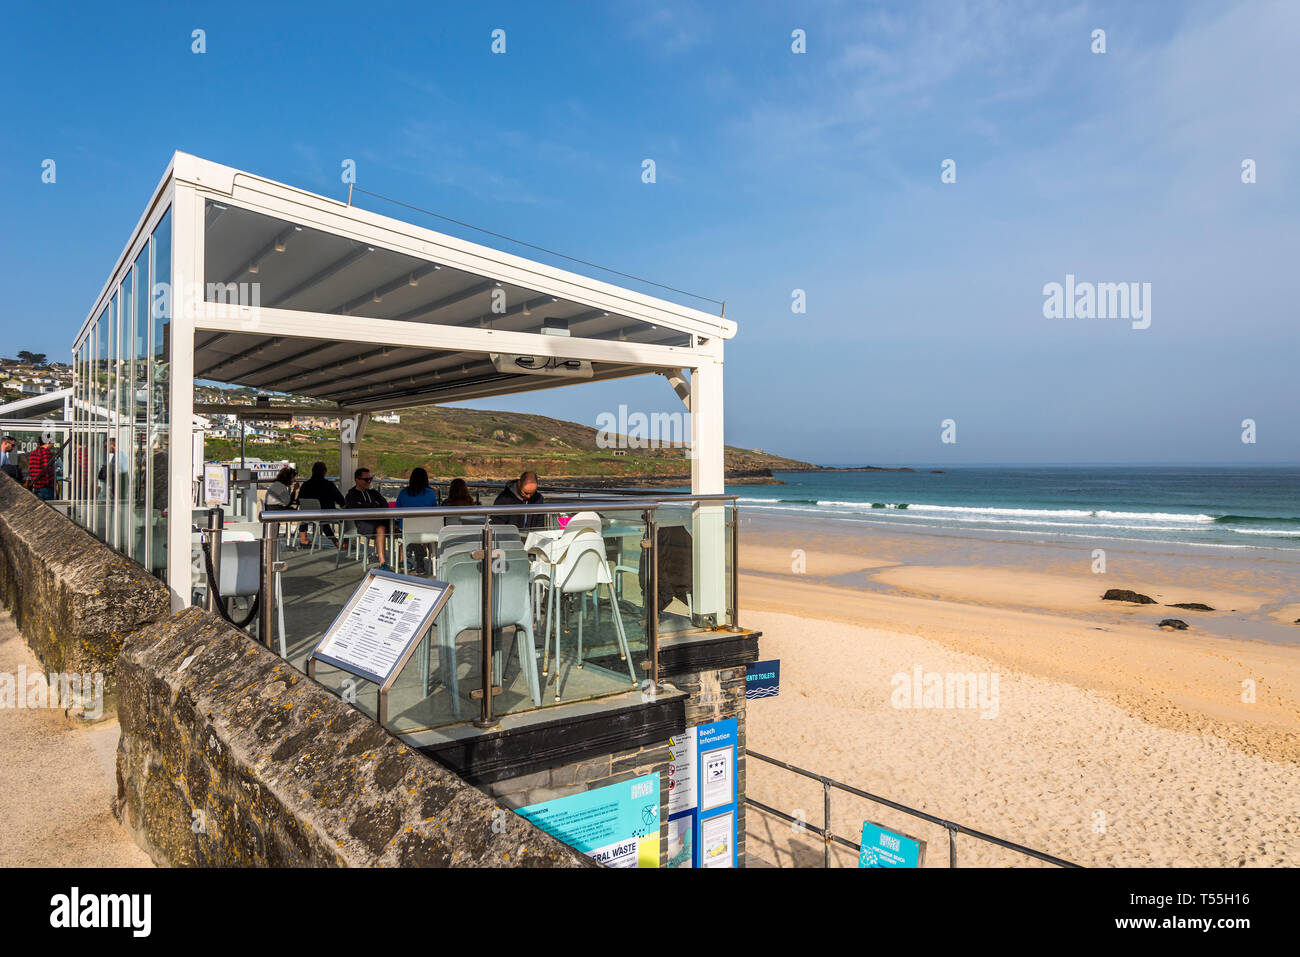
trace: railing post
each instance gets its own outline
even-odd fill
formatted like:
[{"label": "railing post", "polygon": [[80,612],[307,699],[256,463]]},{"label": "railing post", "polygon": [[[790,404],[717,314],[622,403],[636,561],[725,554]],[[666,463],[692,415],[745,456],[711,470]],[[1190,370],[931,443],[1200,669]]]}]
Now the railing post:
[{"label": "railing post", "polygon": [[262,552],[259,579],[259,587],[261,598],[259,609],[258,639],[268,648],[272,647],[275,593],[274,582],[274,566],[278,559],[278,522],[268,522],[263,524]]},{"label": "railing post", "polygon": [[823,778],[824,816],[823,836],[824,848],[824,867],[830,868],[831,833],[831,822],[830,803],[831,785],[829,779]]},{"label": "railing post", "polygon": [[956,868],[957,864],[955,839],[957,831],[955,826],[951,824],[947,826],[950,848],[950,868]]},{"label": "railing post", "polygon": [[481,594],[481,695],[479,719],[475,722],[476,726],[484,728],[493,726],[493,694],[495,685],[493,671],[493,626],[492,537],[491,516],[485,516],[482,537]]},{"label": "railing post", "polygon": [[646,609],[646,629],[649,676],[651,683],[651,693],[657,694],[659,689],[658,634],[658,562],[657,539],[657,517],[656,510],[652,508],[646,510],[647,538],[647,592],[643,597]]},{"label": "railing post", "polygon": [[212,575],[216,580],[209,580],[207,589],[206,602],[206,610],[211,613],[217,613],[218,593],[220,581],[221,559],[221,545],[223,532],[224,516],[223,511],[219,506],[208,509],[208,521],[206,532],[211,562]]}]

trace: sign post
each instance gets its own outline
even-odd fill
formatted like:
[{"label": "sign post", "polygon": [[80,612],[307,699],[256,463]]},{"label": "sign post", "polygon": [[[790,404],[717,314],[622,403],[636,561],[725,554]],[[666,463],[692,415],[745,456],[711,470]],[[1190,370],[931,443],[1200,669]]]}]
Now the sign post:
[{"label": "sign post", "polygon": [[389,691],[396,678],[450,597],[453,586],[444,582],[370,569],[357,587],[352,596],[308,657],[307,664],[308,675],[314,679],[317,662],[323,662],[379,685],[378,721],[382,726],[387,724]]}]

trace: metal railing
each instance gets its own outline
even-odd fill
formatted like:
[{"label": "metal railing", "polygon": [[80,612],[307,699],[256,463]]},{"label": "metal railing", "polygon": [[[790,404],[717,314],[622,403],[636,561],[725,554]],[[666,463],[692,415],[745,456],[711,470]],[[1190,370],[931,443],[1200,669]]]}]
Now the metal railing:
[{"label": "metal railing", "polygon": [[[473,554],[481,563],[481,641],[480,686],[482,692],[476,725],[486,728],[495,724],[491,697],[496,693],[493,678],[494,629],[492,564],[502,551],[494,546],[492,531],[505,521],[493,526],[493,518],[540,515],[545,516],[573,514],[575,503],[452,507],[372,508],[263,511],[260,517],[262,525],[258,638],[266,647],[273,648],[271,637],[275,619],[274,578],[287,567],[279,558],[280,525],[306,523],[337,523],[343,521],[393,522],[429,517],[456,518],[483,517],[481,550]],[[657,499],[624,499],[600,503],[594,510],[601,512],[640,512],[647,531],[640,544],[646,553],[645,626],[648,660],[640,666],[646,672],[652,694],[659,689],[658,643],[659,639],[657,509],[665,502]],[[732,556],[734,560],[735,541],[734,494],[676,496],[671,503],[731,505],[732,509]],[[732,597],[736,594],[737,570],[733,559],[730,570]]]},{"label": "metal railing", "polygon": [[959,833],[1063,868],[1078,868],[1082,865],[1015,843],[899,803],[748,749],[745,755],[819,782],[823,789],[823,826],[819,827],[746,796],[744,803],[820,836],[823,842],[823,867],[830,867],[831,845],[836,844],[861,853],[861,844],[831,832],[831,790],[837,789],[947,829],[949,845],[949,868],[957,867],[956,837]]}]

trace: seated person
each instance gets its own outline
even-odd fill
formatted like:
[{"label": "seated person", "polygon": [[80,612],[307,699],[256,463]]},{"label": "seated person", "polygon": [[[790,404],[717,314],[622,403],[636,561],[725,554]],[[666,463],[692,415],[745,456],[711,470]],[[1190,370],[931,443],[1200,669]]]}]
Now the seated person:
[{"label": "seated person", "polygon": [[297,492],[296,473],[294,468],[286,466],[280,470],[275,479],[267,489],[263,506],[263,511],[278,511],[290,509],[294,506]]},{"label": "seated person", "polygon": [[[457,478],[450,483],[448,495],[442,504],[446,507],[473,507],[479,504],[471,492],[465,479]],[[455,518],[449,517],[445,519],[445,525],[466,524],[481,524],[483,520],[482,516],[469,516],[464,518]]]},{"label": "seated person", "polygon": [[[354,474],[355,485],[345,496],[346,507],[352,509],[365,509],[388,508],[388,501],[381,493],[372,488],[373,476],[369,469],[363,467],[357,469]],[[390,533],[389,522],[380,520],[356,520],[357,532],[367,537],[374,537],[377,555],[382,570],[391,571],[386,556],[386,543]]]},{"label": "seated person", "polygon": [[[535,505],[543,504],[544,500],[538,489],[538,478],[535,472],[525,470],[517,481],[507,484],[494,501],[493,505],[514,505],[518,504]],[[545,524],[545,516],[541,514],[517,514],[503,516],[492,520],[513,524],[522,531],[532,528],[542,528]]]},{"label": "seated person", "polygon": [[[326,463],[319,461],[313,464],[310,478],[299,487],[298,500],[309,499],[319,502],[322,509],[346,508],[346,500],[335,484],[326,478]],[[300,545],[309,545],[307,522],[299,526]],[[338,545],[332,526],[322,524],[321,529],[333,545]]]},{"label": "seated person", "polygon": [[[435,507],[438,505],[436,492],[430,485],[427,471],[421,467],[416,467],[411,472],[407,485],[399,491],[396,501],[396,508]],[[427,573],[426,565],[427,557],[427,546],[420,544],[408,545],[408,566],[413,565],[419,569],[421,574]]]}]

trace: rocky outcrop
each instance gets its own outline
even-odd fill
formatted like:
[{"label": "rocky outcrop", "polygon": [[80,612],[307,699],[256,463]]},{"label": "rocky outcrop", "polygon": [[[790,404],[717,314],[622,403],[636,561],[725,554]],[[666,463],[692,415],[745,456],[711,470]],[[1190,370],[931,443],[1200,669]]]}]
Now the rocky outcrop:
[{"label": "rocky outcrop", "polygon": [[1207,604],[1196,602],[1187,602],[1183,603],[1174,603],[1167,606],[1187,610],[1210,611],[1215,611],[1215,609]]},{"label": "rocky outcrop", "polygon": [[1187,630],[1188,626],[1186,622],[1176,619],[1164,619],[1159,623],[1159,627],[1164,628],[1169,628],[1175,630]]},{"label": "rocky outcrop", "polygon": [[1108,589],[1102,597],[1102,600],[1122,601],[1140,604],[1155,604],[1156,602],[1148,596],[1126,589]]},{"label": "rocky outcrop", "polygon": [[111,694],[117,657],[124,640],[141,627],[171,617],[171,599],[167,587],[138,564],[122,556],[0,472],[0,596],[41,664],[52,672],[104,674],[105,688]]},{"label": "rocky outcrop", "polygon": [[131,634],[122,651],[118,671],[120,725],[115,814],[158,863],[177,866],[591,866],[587,858],[504,808],[459,777],[398,741],[373,721],[243,634],[193,607],[167,621]]}]

